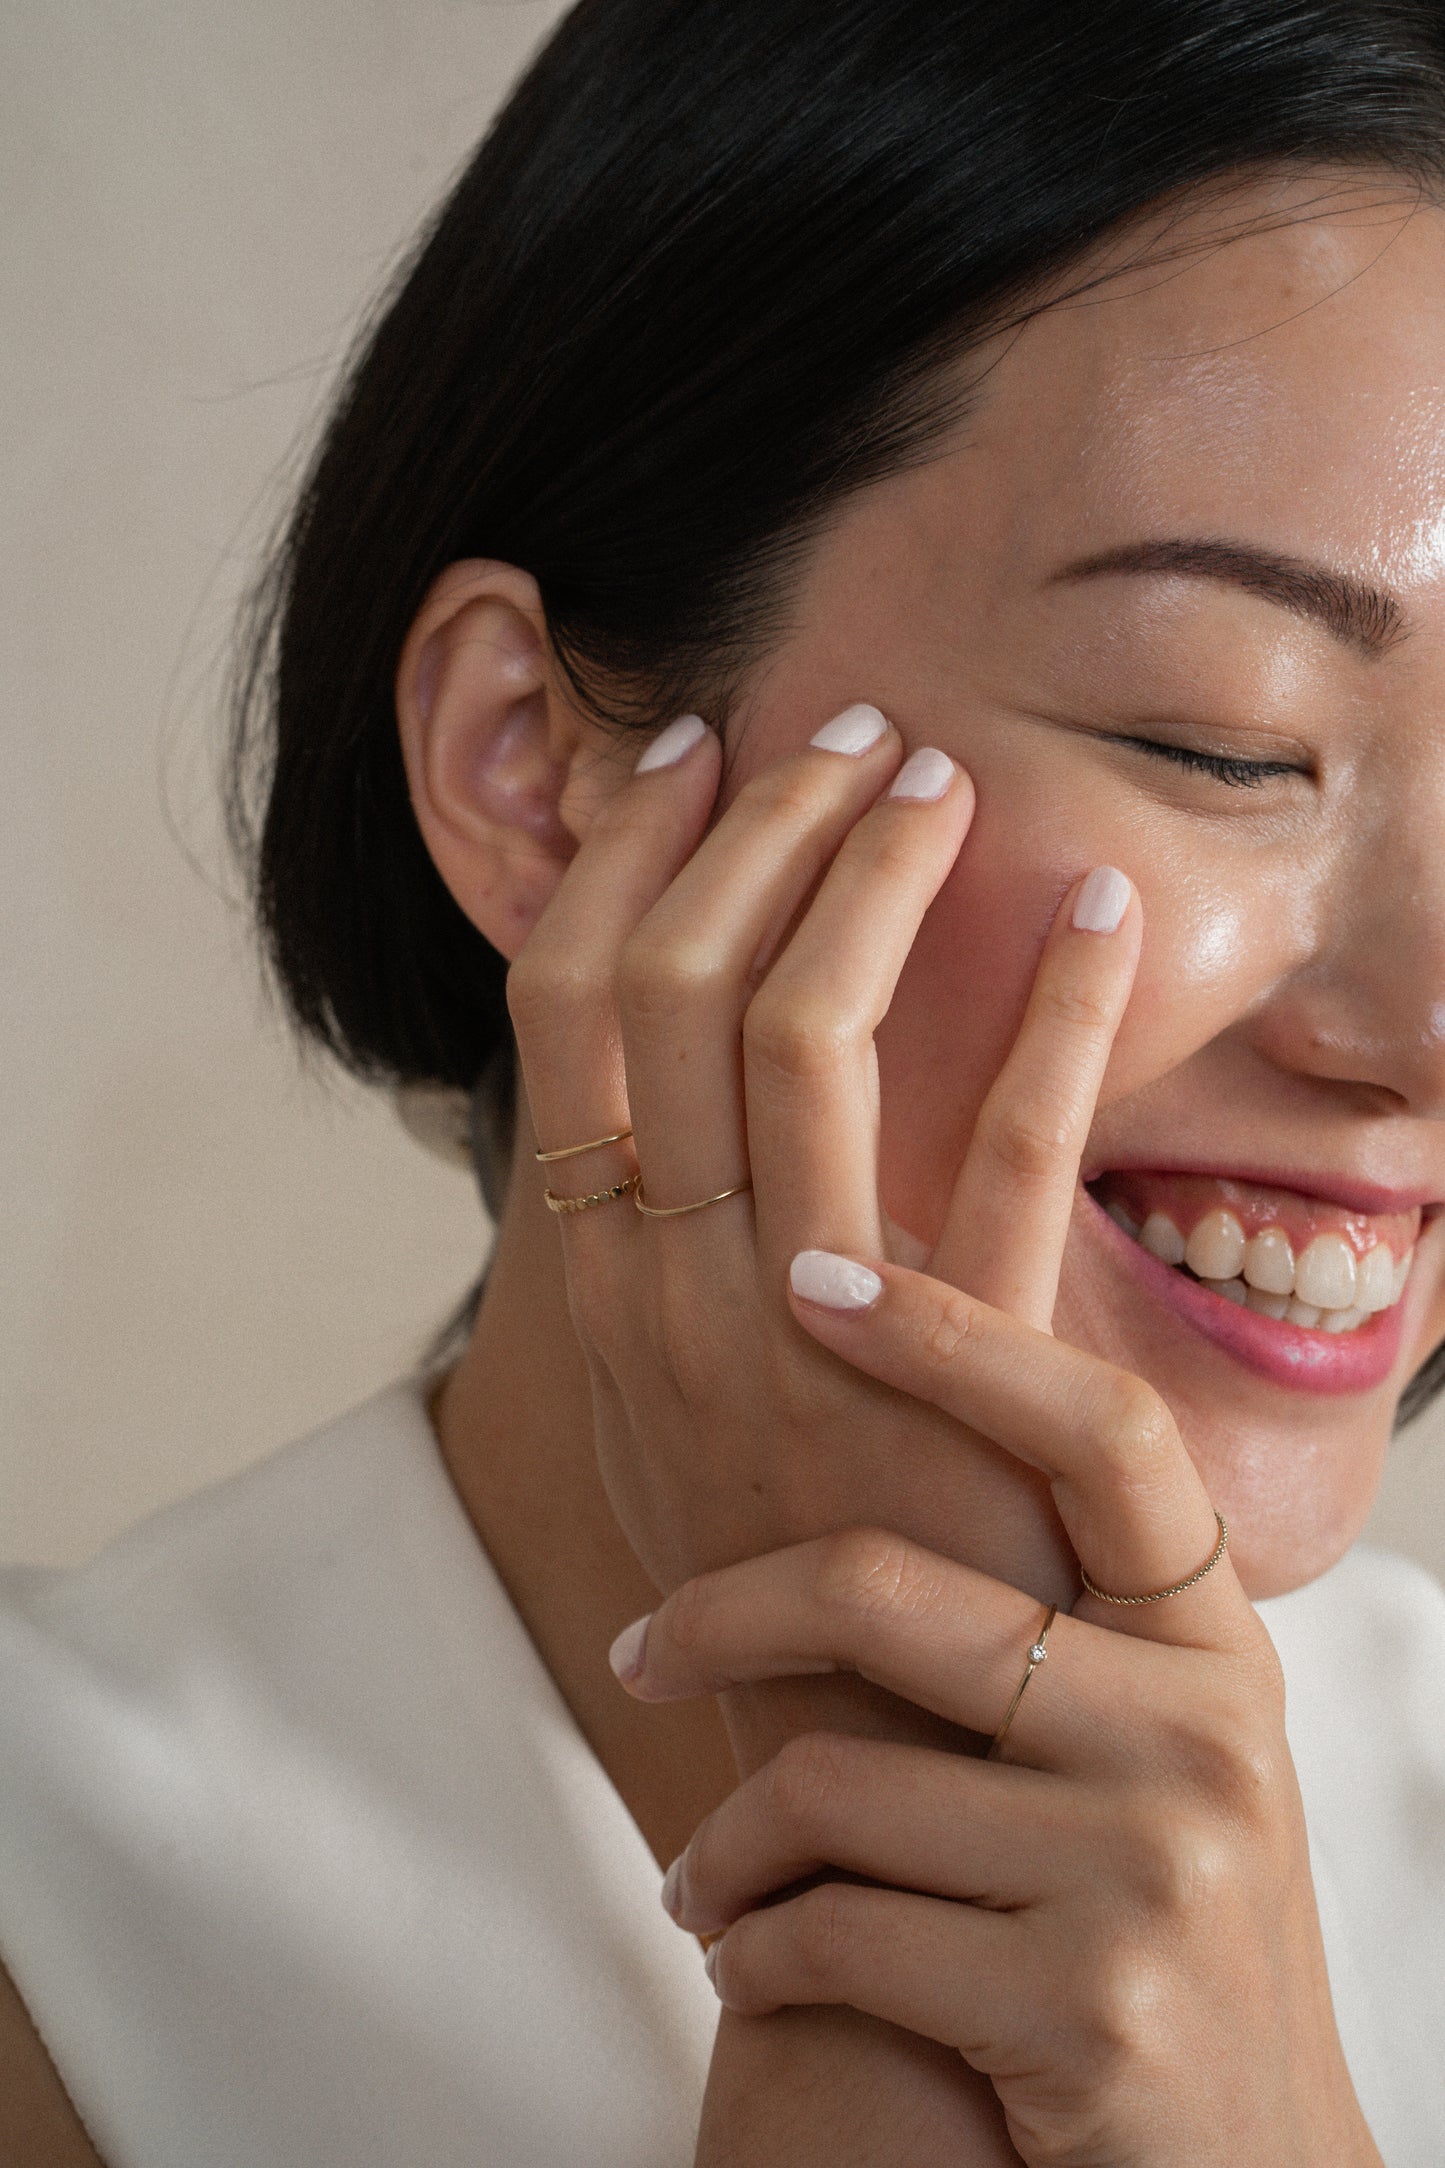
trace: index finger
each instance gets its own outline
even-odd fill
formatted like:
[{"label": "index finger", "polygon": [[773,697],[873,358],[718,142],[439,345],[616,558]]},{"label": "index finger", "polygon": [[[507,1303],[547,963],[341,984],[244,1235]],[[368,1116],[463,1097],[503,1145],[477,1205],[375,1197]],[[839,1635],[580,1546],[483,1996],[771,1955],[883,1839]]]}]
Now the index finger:
[{"label": "index finger", "polygon": [[1043,1330],[1050,1327],[1080,1169],[1110,1052],[1131,992],[1140,950],[1143,918],[1134,886],[1116,868],[1098,866],[1068,892],[1049,935],[1017,1038],[979,1113],[930,1265],[931,1274]]},{"label": "index finger", "polygon": [[1223,1548],[1204,1572],[1222,1532],[1212,1504],[1165,1402],[1146,1382],[923,1273],[804,1252],[794,1261],[790,1277],[794,1313],[813,1336],[867,1375],[941,1410],[1045,1474],[1075,1553],[1106,1599],[1080,1598],[1085,1616],[1144,1638],[1228,1650],[1262,1632]]},{"label": "index finger", "polygon": [[[564,1150],[626,1130],[631,1121],[615,989],[617,961],[624,942],[696,848],[714,803],[721,774],[721,743],[700,718],[688,715],[668,727],[645,749],[632,778],[606,799],[508,974],[507,992],[530,1113],[542,1148]],[[581,1189],[600,1188],[632,1154],[610,1145],[611,1161],[587,1156],[565,1170]],[[623,1215],[608,1214],[606,1224],[615,1229]]]}]

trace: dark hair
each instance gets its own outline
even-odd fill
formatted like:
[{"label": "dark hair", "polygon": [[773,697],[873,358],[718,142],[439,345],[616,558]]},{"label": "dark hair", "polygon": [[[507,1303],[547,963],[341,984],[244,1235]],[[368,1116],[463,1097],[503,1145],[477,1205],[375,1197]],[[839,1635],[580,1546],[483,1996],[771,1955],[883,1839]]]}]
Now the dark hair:
[{"label": "dark hair", "polygon": [[355,361],[248,622],[230,781],[233,829],[254,866],[258,916],[276,975],[298,1023],[362,1075],[469,1087],[508,1041],[503,964],[454,905],[421,843],[404,782],[392,696],[398,654],[427,588],[449,561],[477,555],[518,563],[538,579],[558,660],[599,714],[650,726],[689,706],[722,719],[742,674],[781,629],[799,549],[848,493],[923,454],[958,410],[952,361],[1114,227],[1173,192],[1263,164],[1379,166],[1433,188],[1445,166],[1445,14],[1439,0],[636,0],[581,0],[544,46],[416,251]]}]

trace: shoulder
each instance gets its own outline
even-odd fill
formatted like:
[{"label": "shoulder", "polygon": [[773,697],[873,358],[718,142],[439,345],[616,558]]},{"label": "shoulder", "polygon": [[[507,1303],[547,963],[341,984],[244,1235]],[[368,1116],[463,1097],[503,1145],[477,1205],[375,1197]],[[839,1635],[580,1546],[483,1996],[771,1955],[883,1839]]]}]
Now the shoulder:
[{"label": "shoulder", "polygon": [[140,1620],[149,1604],[162,1604],[167,1590],[219,1602],[239,1580],[254,1589],[253,1571],[263,1560],[272,1575],[308,1570],[323,1561],[339,1536],[385,1510],[447,1483],[428,1421],[419,1381],[404,1380],[298,1441],[271,1453],[236,1475],[168,1506],[121,1535],[82,1566],[58,1571],[13,1566],[0,1572],[0,1605],[49,1623],[56,1633],[79,1633],[88,1622]]},{"label": "shoulder", "polygon": [[321,1429],[225,1481],[152,1515],[78,1568],[61,1571],[16,1567],[0,1571],[0,1736],[30,1721],[65,1724],[68,1713],[107,1733],[107,1712],[127,1718],[196,1715],[201,1686],[216,1698],[228,1676],[295,1680],[303,1651],[319,1660],[338,1634],[356,1649],[394,1634],[397,1613],[412,1614],[417,1580],[466,1596],[488,1590],[490,1567],[457,1502],[430,1427],[419,1382],[406,1379]]},{"label": "shoulder", "polygon": [[298,1741],[319,1769],[373,1784],[378,1768],[430,1744],[441,1707],[473,1738],[486,1732],[492,1711],[478,1685],[481,1647],[504,1672],[525,1636],[449,1483],[416,1380],[407,1380],[233,1478],[149,1518],[78,1569],[57,1572],[16,1567],[0,1573],[0,1864],[18,1842],[43,1855],[57,1842],[117,1844],[132,1862],[156,1844],[172,1858],[254,1838],[246,1818],[274,1810],[278,1786],[299,1780]]},{"label": "shoulder", "polygon": [[[101,2153],[158,2164],[300,2158],[364,2168],[420,2157],[446,2168],[475,2158],[476,2130],[495,2131],[506,2168],[586,2157],[612,2168],[683,2157],[678,2135],[695,2111],[716,2004],[657,1902],[658,1868],[546,1672],[453,1490],[416,1384],[409,1381],[225,1484],[153,1517],[77,1571],[0,1573],[0,1951]],[[165,2043],[166,2083],[154,2083],[156,2043]],[[577,2083],[555,2086],[564,2054]]]}]

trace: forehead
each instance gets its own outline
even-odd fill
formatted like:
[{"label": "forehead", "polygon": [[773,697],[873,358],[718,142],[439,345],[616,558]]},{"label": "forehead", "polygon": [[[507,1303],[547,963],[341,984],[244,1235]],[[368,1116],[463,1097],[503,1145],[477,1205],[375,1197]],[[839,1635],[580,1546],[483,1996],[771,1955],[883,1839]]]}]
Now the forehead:
[{"label": "forehead", "polygon": [[[1445,569],[1445,212],[1379,184],[1309,211],[1268,196],[1199,214],[1199,234],[1175,233],[1173,255],[1112,276],[1094,292],[1050,306],[994,351],[982,398],[964,433],[969,509],[983,518],[977,534],[1020,565],[1164,532],[1237,536],[1410,586]],[[1206,221],[1226,230],[1252,217],[1278,215],[1272,228],[1205,245]]]}]

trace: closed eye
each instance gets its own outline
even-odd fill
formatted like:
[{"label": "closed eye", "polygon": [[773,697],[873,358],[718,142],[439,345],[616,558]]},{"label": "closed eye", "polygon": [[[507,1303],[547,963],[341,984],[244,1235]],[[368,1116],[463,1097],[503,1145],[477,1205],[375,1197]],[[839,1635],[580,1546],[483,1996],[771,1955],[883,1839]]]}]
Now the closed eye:
[{"label": "closed eye", "polygon": [[1195,772],[1207,774],[1231,787],[1256,788],[1268,780],[1282,776],[1308,774],[1307,770],[1289,761],[1265,761],[1212,753],[1194,747],[1122,734],[1109,733],[1109,741],[1132,747]]}]

